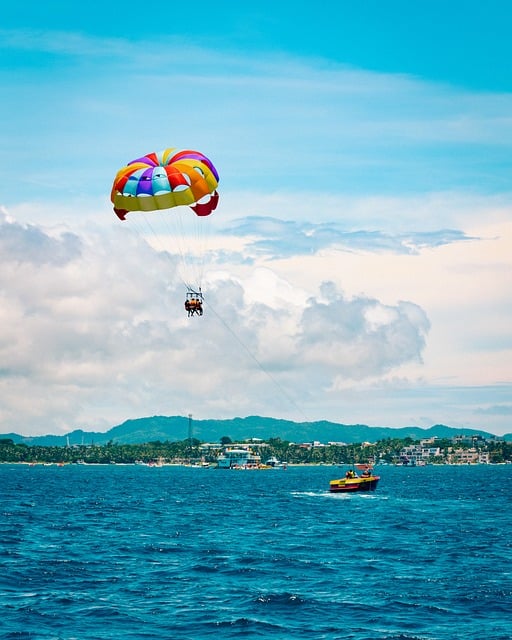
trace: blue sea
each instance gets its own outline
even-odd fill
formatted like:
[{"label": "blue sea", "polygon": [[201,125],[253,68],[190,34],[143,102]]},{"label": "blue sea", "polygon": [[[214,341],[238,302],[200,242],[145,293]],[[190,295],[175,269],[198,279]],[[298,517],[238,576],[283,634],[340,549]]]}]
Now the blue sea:
[{"label": "blue sea", "polygon": [[328,493],[328,481],[344,474],[345,469],[330,466],[241,471],[164,466],[54,466],[0,465],[0,639],[97,640],[109,638],[200,640],[206,638],[353,640],[511,640],[512,632],[512,465],[407,468],[386,466],[380,468],[381,480],[376,493],[339,495]]}]

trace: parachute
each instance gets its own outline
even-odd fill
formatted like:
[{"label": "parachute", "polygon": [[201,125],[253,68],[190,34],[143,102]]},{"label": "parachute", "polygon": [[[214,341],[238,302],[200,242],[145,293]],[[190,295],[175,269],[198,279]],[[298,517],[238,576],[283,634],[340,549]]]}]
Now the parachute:
[{"label": "parachute", "polygon": [[212,162],[200,152],[189,150],[178,151],[174,148],[168,148],[160,152],[153,152],[132,161],[118,171],[112,187],[111,198],[116,215],[123,221],[129,212],[147,212],[168,209],[182,205],[189,205],[197,216],[207,216],[216,208],[219,198],[217,191],[219,176]]},{"label": "parachute", "polygon": [[[130,226],[136,227],[139,220],[149,228],[152,242],[165,251],[179,256],[178,272],[189,292],[202,301],[201,287],[205,258],[206,240],[209,224],[204,224],[205,220],[217,207],[219,200],[217,189],[219,178],[216,168],[208,158],[198,151],[169,148],[159,152],[153,152],[131,161],[116,173],[111,192],[111,201],[116,215],[123,221],[128,218]],[[166,239],[171,241],[172,250],[163,244]],[[187,207],[193,210],[192,215]]]}]

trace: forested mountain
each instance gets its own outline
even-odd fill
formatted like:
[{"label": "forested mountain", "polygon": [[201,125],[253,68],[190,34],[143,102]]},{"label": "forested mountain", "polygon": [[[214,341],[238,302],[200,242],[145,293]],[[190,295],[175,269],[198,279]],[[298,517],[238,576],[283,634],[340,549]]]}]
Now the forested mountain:
[{"label": "forested mountain", "polygon": [[[435,436],[445,439],[459,434],[470,435],[481,435],[487,438],[492,438],[494,434],[481,430],[436,425],[426,429],[414,426],[399,428],[341,424],[327,421],[305,422],[296,422],[268,417],[254,416],[221,420],[190,420],[184,416],[154,416],[128,420],[103,433],[75,430],[62,436],[51,435],[27,437],[11,433],[0,436],[0,438],[10,438],[16,443],[47,446],[94,444],[99,445],[111,442],[119,444],[134,444],[157,441],[181,441],[191,436],[201,441],[217,442],[224,437],[230,437],[234,442],[250,438],[279,438],[291,442],[342,442],[348,444],[366,442],[374,442],[387,438],[411,438],[415,440]],[[512,440],[512,434],[506,434],[504,440]]]}]

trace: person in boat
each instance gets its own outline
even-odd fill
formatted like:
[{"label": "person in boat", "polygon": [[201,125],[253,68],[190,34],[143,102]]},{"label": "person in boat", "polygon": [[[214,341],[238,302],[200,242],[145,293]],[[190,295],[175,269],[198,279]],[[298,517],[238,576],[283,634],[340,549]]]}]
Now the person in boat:
[{"label": "person in boat", "polygon": [[355,472],[351,469],[346,472],[346,476],[344,476],[348,479],[352,479],[356,477],[356,476]]},{"label": "person in boat", "polygon": [[367,468],[363,471],[362,476],[363,477],[370,477],[371,475],[371,469],[369,468]]}]

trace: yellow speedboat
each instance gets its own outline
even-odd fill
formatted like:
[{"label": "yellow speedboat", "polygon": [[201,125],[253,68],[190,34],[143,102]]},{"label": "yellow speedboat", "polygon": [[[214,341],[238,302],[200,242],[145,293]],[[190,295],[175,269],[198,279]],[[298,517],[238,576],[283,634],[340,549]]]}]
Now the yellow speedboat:
[{"label": "yellow speedboat", "polygon": [[339,492],[348,493],[364,491],[371,491],[375,490],[380,479],[380,476],[374,475],[373,470],[369,470],[360,476],[358,476],[354,471],[348,471],[345,478],[330,481],[330,492]]}]

